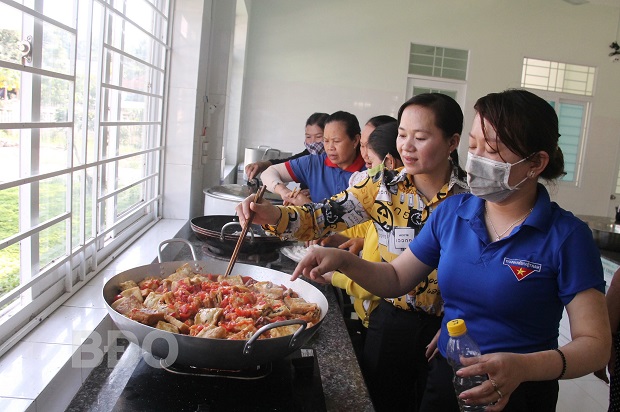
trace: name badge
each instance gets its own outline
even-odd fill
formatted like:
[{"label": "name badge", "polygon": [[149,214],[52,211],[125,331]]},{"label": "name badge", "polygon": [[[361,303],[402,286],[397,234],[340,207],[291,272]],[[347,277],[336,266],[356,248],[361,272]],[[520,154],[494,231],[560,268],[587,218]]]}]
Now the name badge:
[{"label": "name badge", "polygon": [[415,235],[415,229],[406,227],[396,227],[390,234],[388,248],[389,252],[396,254],[402,253],[408,246],[410,242],[414,239]]}]

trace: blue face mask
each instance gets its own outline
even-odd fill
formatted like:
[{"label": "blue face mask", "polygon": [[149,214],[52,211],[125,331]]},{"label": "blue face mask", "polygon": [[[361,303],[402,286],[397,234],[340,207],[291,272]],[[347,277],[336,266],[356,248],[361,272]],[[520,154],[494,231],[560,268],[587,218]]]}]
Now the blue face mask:
[{"label": "blue face mask", "polygon": [[320,142],[311,143],[309,144],[304,142],[306,148],[310,154],[317,155],[325,152],[324,146],[322,141]]}]

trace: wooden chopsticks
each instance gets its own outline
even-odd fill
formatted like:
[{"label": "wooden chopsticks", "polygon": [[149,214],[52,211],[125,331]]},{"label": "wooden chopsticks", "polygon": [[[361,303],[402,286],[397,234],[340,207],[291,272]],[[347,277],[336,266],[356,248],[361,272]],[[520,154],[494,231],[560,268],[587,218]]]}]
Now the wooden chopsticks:
[{"label": "wooden chopsticks", "polygon": [[[239,237],[224,276],[227,277],[231,272],[234,265],[236,261],[242,244],[246,236],[248,230],[251,224],[254,217],[254,212],[250,210],[250,215],[242,229],[242,231]],[[260,203],[266,188],[263,184],[259,189],[254,198],[254,203]]]}]

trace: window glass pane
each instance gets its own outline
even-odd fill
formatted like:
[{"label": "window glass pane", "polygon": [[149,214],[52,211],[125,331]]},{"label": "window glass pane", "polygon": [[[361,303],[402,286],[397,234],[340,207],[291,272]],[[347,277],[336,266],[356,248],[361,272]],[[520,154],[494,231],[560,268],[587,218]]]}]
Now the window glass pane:
[{"label": "window glass pane", "polygon": [[15,123],[22,121],[21,116],[21,108],[19,96],[21,88],[21,73],[14,70],[4,68],[0,68],[0,122]]},{"label": "window glass pane", "polygon": [[118,179],[118,187],[121,187],[129,185],[144,177],[145,155],[138,155],[123,159],[118,162],[119,175]]},{"label": "window glass pane", "polygon": [[[0,3],[0,16],[3,16],[3,23],[0,29],[0,60],[1,60],[17,64],[22,64],[21,54],[18,48],[18,45],[22,38],[20,27],[13,27],[9,28],[5,26],[4,21],[8,16],[16,14],[14,9],[4,4]],[[2,83],[6,81],[4,72],[10,69],[0,68],[0,87],[7,87],[7,85]]]},{"label": "window glass pane", "polygon": [[156,30],[161,33],[160,38],[161,42],[166,40],[162,37],[164,32],[166,34],[167,25],[166,21],[160,13],[157,13],[153,7],[147,4],[148,2],[137,0],[133,0],[125,3],[126,7],[125,15],[131,20],[147,31],[152,33]]},{"label": "window glass pane", "polygon": [[[466,72],[468,57],[468,51],[462,50],[413,44],[412,42],[410,49],[409,74],[464,80],[466,79]],[[427,67],[430,65],[434,66],[431,68]]]},{"label": "window glass pane", "polygon": [[41,76],[41,121],[46,122],[63,122],[72,121],[72,117],[73,109],[72,105],[73,97],[73,84],[69,81],[60,79]]},{"label": "window glass pane", "polygon": [[409,74],[414,74],[426,76],[432,76],[433,74],[433,68],[430,66],[423,66],[411,64],[409,70]]},{"label": "window glass pane", "polygon": [[455,59],[468,61],[468,52],[465,50],[454,49],[446,48],[444,54],[445,57]]},{"label": "window glass pane", "polygon": [[131,93],[112,89],[106,89],[105,93],[107,98],[102,109],[106,111],[101,116],[108,121],[117,121],[121,122],[134,121],[161,121],[161,98],[151,97],[135,93]]},{"label": "window glass pane", "polygon": [[110,44],[116,48],[147,62],[159,67],[163,66],[164,47],[150,36],[129,22],[120,17],[110,13],[112,22],[109,31],[106,43]]},{"label": "window glass pane", "polygon": [[576,65],[526,58],[524,58],[523,64],[522,87],[527,87],[536,89],[583,95],[592,95],[592,86],[594,81],[595,71],[594,67]]},{"label": "window glass pane", "polygon": [[75,19],[76,7],[75,1],[67,0],[46,0],[42,2],[43,4],[43,13],[44,15],[60,22],[70,27],[74,27],[75,23]]},{"label": "window glass pane", "polygon": [[430,55],[434,55],[435,53],[435,47],[431,46],[416,44],[412,43],[410,49],[412,54],[425,55],[423,54]]},{"label": "window glass pane", "polygon": [[0,207],[2,210],[2,219],[0,219],[0,240],[13,236],[19,233],[19,191],[18,187],[8,188],[9,189],[0,190]]},{"label": "window glass pane", "polygon": [[67,225],[64,221],[56,224],[40,232],[39,233],[40,266],[43,268],[55,260],[64,256],[66,256],[66,233]]},{"label": "window glass pane", "polygon": [[72,129],[68,128],[55,128],[51,129],[41,129],[40,134],[39,162],[40,160],[39,173],[45,173],[64,169],[70,167],[70,146]]},{"label": "window glass pane", "polygon": [[47,23],[43,23],[43,40],[41,68],[51,71],[69,75],[73,74],[73,61],[72,57],[75,49],[75,36],[67,31]]},{"label": "window glass pane", "polygon": [[[0,129],[0,163],[3,167],[0,167],[0,182],[7,182],[19,179],[19,155],[20,151],[19,144],[19,130],[14,130]],[[0,109],[0,114],[2,113]]]},{"label": "window glass pane", "polygon": [[122,192],[117,196],[117,200],[118,204],[117,209],[117,213],[120,217],[123,214],[133,206],[143,201],[144,199],[143,192],[144,194],[144,184],[138,184],[140,185],[133,186]]},{"label": "window glass pane", "polygon": [[444,62],[444,66],[445,68],[454,69],[462,71],[465,71],[467,62],[466,60],[460,60],[445,58],[443,62]]},{"label": "window glass pane", "polygon": [[[19,244],[17,243],[1,250],[0,251],[0,297],[12,290],[20,284],[20,270],[19,266],[20,262],[20,253]],[[0,191],[0,205],[2,201],[2,194]],[[2,229],[2,223],[0,223],[0,232]],[[1,306],[0,309],[4,309]]]},{"label": "window glass pane", "polygon": [[119,54],[113,51],[109,50],[107,54],[110,62],[110,73],[107,73],[108,83],[119,86],[148,93],[163,94],[162,90],[163,84],[163,72],[146,65],[138,61]]},{"label": "window glass pane", "polygon": [[574,181],[578,162],[580,143],[582,132],[583,119],[585,114],[585,104],[560,102],[558,111],[559,129],[560,135],[559,144],[564,156],[566,176],[561,179],[565,181]]},{"label": "window glass pane", "polygon": [[466,80],[466,72],[460,70],[456,70],[445,68],[443,70],[443,76],[441,77],[462,80]]},{"label": "window glass pane", "polygon": [[42,222],[52,219],[67,211],[67,180],[66,176],[60,176],[41,181],[39,184],[39,221]]}]

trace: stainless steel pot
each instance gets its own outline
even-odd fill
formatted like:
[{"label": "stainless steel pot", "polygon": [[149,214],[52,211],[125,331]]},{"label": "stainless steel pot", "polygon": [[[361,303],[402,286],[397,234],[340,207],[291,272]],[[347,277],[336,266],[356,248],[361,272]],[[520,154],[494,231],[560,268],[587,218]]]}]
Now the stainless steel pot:
[{"label": "stainless steel pot", "polygon": [[[321,312],[320,321],[310,328],[306,328],[306,322],[298,320],[275,323],[261,328],[253,338],[246,341],[226,340],[194,337],[186,335],[172,333],[151,327],[132,320],[115,311],[110,305],[119,291],[119,283],[133,279],[136,283],[149,276],[166,277],[175,272],[178,267],[187,262],[165,262],[137,267],[115,275],[104,285],[103,296],[109,314],[119,330],[125,334],[126,338],[157,358],[163,358],[166,364],[175,363],[205,368],[233,370],[249,368],[283,358],[298,349],[309,340],[318,329],[328,310],[328,303],[323,293],[306,281],[300,280],[291,283],[289,274],[257,266],[239,263],[235,265],[233,273],[251,277],[259,281],[269,281],[291,288],[307,301],[319,304]],[[225,273],[228,262],[220,260],[213,259],[204,261],[189,261],[196,272],[219,274]],[[269,328],[295,323],[301,324],[295,335],[264,339],[257,338]]]},{"label": "stainless steel pot", "polygon": [[[227,215],[231,216],[235,215],[235,207],[243,200],[249,196],[252,192],[248,185],[236,184],[225,184],[227,185],[215,186],[204,190],[205,198],[204,215]],[[266,191],[263,197],[274,204],[282,204],[282,200],[279,195]]]},{"label": "stainless steel pot", "polygon": [[[281,159],[288,158],[292,156],[292,152],[285,152],[278,149],[275,149],[265,145],[261,145],[256,148],[245,148],[244,157],[243,169],[245,171],[245,166],[251,163],[255,163],[264,160],[277,159]],[[243,179],[243,180],[248,181],[247,176],[243,170]]]},{"label": "stainless steel pot", "polygon": [[592,231],[593,237],[597,245],[601,249],[617,252],[620,252],[620,225],[615,223],[615,219],[607,217],[584,215],[578,215],[577,217],[586,222]]}]

